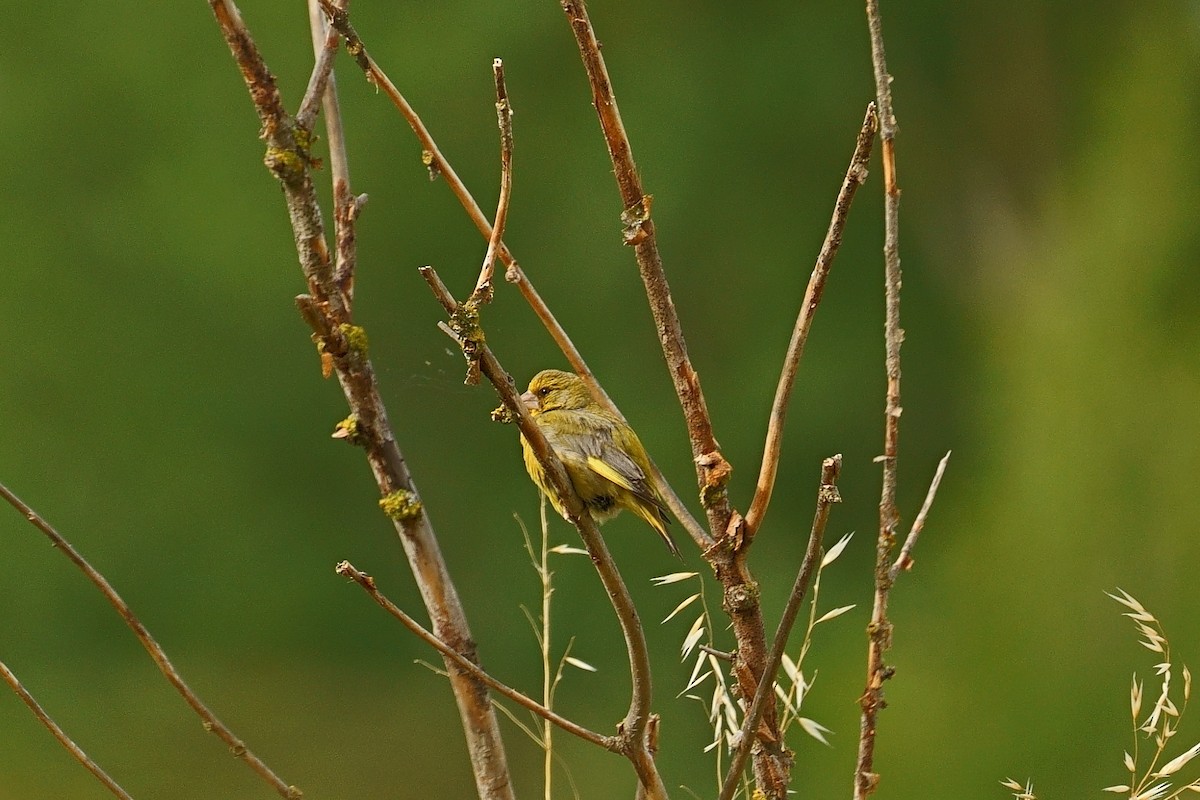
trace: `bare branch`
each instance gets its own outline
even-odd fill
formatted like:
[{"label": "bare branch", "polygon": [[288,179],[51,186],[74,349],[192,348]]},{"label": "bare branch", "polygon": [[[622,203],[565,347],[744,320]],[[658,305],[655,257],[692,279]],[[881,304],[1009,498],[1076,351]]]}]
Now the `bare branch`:
[{"label": "bare branch", "polygon": [[726,662],[734,662],[736,658],[736,653],[719,650],[708,645],[702,643],[697,645],[697,649]]},{"label": "bare branch", "polygon": [[[351,412],[345,424],[354,430],[347,440],[363,447],[394,528],[403,547],[438,638],[469,660],[476,660],[475,647],[462,605],[442,558],[440,548],[390,424],[367,351],[367,332],[351,322],[348,292],[332,268],[323,223],[309,171],[311,161],[304,136],[298,144],[293,120],[286,113],[273,79],[231,0],[209,0],[263,125],[267,148],[266,164],[282,186],[300,262],[311,293],[297,299],[303,318],[313,329],[324,369],[336,373]],[[495,713],[480,682],[446,662],[467,743],[480,800],[510,800],[515,796]],[[346,219],[351,222],[359,204],[346,202]],[[345,15],[343,9],[323,1],[324,11]]]},{"label": "bare branch", "polygon": [[633,247],[668,369],[683,410],[697,471],[697,475],[712,534],[719,537],[726,533],[732,514],[725,488],[731,469],[719,451],[697,373],[692,366],[658,250],[651,213],[652,198],[645,193],[632,153],[598,41],[582,0],[561,0],[560,4],[571,26],[593,94],[593,100],[612,162],[623,205],[624,242]]},{"label": "bare branch", "polygon": [[131,796],[80,748],[56,723],[21,683],[17,677],[4,662],[0,660],[0,676],[30,709],[38,720],[49,730],[64,748],[115,796],[124,800],[132,800]]},{"label": "bare branch", "polygon": [[867,167],[877,129],[877,121],[873,103],[868,106],[856,143],[853,155],[838,195],[830,224],[809,280],[800,311],[797,317],[772,405],[763,457],[755,493],[746,516],[746,537],[753,537],[760,527],[771,498],[781,452],[784,425],[798,368],[817,309],[821,301],[828,276],[841,244],[844,227],[856,190],[867,178]]},{"label": "bare branch", "polygon": [[457,666],[500,694],[566,731],[584,740],[609,750],[616,750],[616,737],[607,737],[587,729],[560,715],[529,697],[497,680],[475,663],[465,658],[407,614],[379,591],[372,576],[362,572],[347,561],[342,561],[336,567],[337,574],[350,578],[368,593],[376,603],[394,617],[412,633],[435,649]]},{"label": "bare branch", "polygon": [[951,453],[949,450],[939,463],[923,503],[906,539],[901,547],[899,555],[889,570],[889,577],[893,584],[901,570],[907,571],[911,569],[913,562],[911,554],[923,529],[948,464]]},{"label": "bare branch", "polygon": [[[352,307],[354,274],[356,263],[356,243],[355,222],[366,200],[366,195],[355,197],[350,189],[350,177],[345,135],[338,97],[336,80],[332,73],[332,63],[341,39],[337,31],[329,26],[318,0],[308,0],[309,22],[317,65],[314,69],[314,75],[328,62],[329,75],[320,97],[324,114],[324,123],[330,156],[330,172],[333,189],[336,254],[334,272],[334,284],[342,295],[348,309]],[[305,115],[310,103],[315,116],[316,102],[312,94],[314,87],[312,81],[296,119],[311,131],[313,121]],[[344,9],[350,0],[341,0],[340,7]]]},{"label": "bare branch", "polygon": [[512,113],[506,86],[502,60],[496,57],[493,62],[493,69],[497,100],[496,106],[501,145],[501,183],[497,209],[480,275],[473,293],[490,301],[492,293],[492,281],[496,256],[502,241],[509,208],[512,185],[512,158],[513,146]]},{"label": "bare branch", "polygon": [[878,0],[867,0],[866,8],[876,89],[876,101],[879,119],[885,195],[884,213],[885,233],[884,253],[885,271],[885,368],[887,379],[884,439],[881,500],[879,508],[880,522],[876,552],[874,601],[871,622],[868,628],[869,639],[866,688],[859,702],[861,707],[860,736],[854,783],[854,800],[863,800],[875,790],[878,780],[873,765],[878,713],[884,707],[883,684],[893,673],[884,660],[884,654],[891,646],[892,626],[887,616],[888,599],[893,580],[890,556],[899,519],[896,501],[899,420],[902,412],[900,388],[901,372],[900,352],[903,334],[900,324],[901,269],[898,248],[898,209],[900,193],[896,178],[894,139],[897,127],[892,105],[891,78],[887,70]]},{"label": "bare branch", "polygon": [[780,667],[790,633],[814,572],[819,564],[825,527],[833,504],[842,502],[837,486],[843,457],[839,454],[824,460],[822,464],[821,482],[818,494],[816,509],[806,552],[781,618],[762,677],[746,714],[720,795],[718,800],[731,800],[737,790],[745,764],[757,735],[758,726],[767,703],[774,702],[775,676]]},{"label": "bare branch", "polygon": [[[319,0],[334,26],[346,40],[347,47],[370,82],[385,94],[409,124],[422,148],[422,159],[430,171],[431,178],[442,178],[463,207],[472,222],[484,237],[490,241],[493,231],[492,224],[444,155],[422,120],[392,81],[370,56],[345,12],[327,0]],[[516,286],[559,348],[574,372],[584,379],[596,400],[623,419],[623,415],[600,385],[581,354],[527,276],[507,246],[501,240],[496,257],[506,265],[505,279]],[[651,470],[667,505],[701,549],[708,549],[715,541],[696,520],[653,460]]]},{"label": "bare branch", "polygon": [[141,643],[164,676],[201,719],[206,730],[213,732],[228,747],[233,755],[246,761],[247,765],[281,796],[290,800],[296,800],[302,796],[301,791],[282,780],[223,723],[209,709],[188,685],[173,665],[165,652],[123,599],[102,575],[47,521],[10,491],[6,486],[0,483],[0,496],[16,509],[35,527],[50,539],[54,546],[82,571],[116,610]]},{"label": "bare branch", "polygon": [[325,24],[325,18],[315,0],[309,0],[309,10],[310,26],[316,60],[306,91],[296,115],[297,124],[309,130],[313,127],[318,111],[319,104],[324,104],[328,96],[326,90],[332,83],[332,73],[334,61],[340,42],[340,36]]},{"label": "bare branch", "polygon": [[[483,338],[470,331],[453,330],[456,342],[471,344],[483,373],[492,384],[534,452],[567,512],[568,520],[577,528],[613,606],[625,640],[631,671],[631,705],[620,728],[618,751],[630,759],[642,785],[652,800],[666,797],[665,789],[647,745],[647,728],[651,715],[652,688],[649,655],[643,630],[631,596],[594,521],[576,492],[560,460],[522,402],[513,380],[503,369]],[[453,296],[432,267],[422,267],[420,273],[452,320],[459,320],[464,309]]]},{"label": "bare branch", "polygon": [[[732,469],[717,447],[698,377],[691,364],[659,254],[651,213],[651,198],[643,190],[598,41],[582,1],[559,0],[576,39],[622,199],[625,242],[633,247],[669,372],[682,407],[692,448],[702,504],[706,512],[714,544],[703,550],[723,588],[722,608],[730,615],[739,657],[735,677],[743,697],[752,697],[762,678],[767,651],[758,585],[746,564],[744,519],[730,505],[726,486]],[[754,749],[755,784],[772,800],[784,798],[789,782],[791,758],[782,745],[773,704],[764,710],[762,723],[772,744]]]}]

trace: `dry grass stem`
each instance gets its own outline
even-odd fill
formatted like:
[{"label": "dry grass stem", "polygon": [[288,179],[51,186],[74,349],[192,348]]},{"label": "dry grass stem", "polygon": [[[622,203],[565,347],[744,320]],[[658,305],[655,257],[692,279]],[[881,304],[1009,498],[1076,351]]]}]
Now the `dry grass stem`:
[{"label": "dry grass stem", "polygon": [[49,715],[21,683],[17,677],[4,662],[0,660],[0,677],[7,683],[38,719],[70,754],[77,761],[87,769],[113,795],[124,800],[132,800],[131,796],[78,746]]},{"label": "dry grass stem", "polygon": [[[1191,673],[1187,666],[1176,664],[1168,637],[1161,623],[1133,596],[1118,588],[1110,597],[1128,610],[1122,614],[1132,621],[1139,637],[1139,644],[1154,654],[1155,662],[1152,671],[1158,682],[1158,691],[1148,711],[1142,716],[1146,685],[1134,673],[1131,684],[1130,701],[1133,750],[1124,754],[1123,766],[1129,777],[1129,783],[1105,787],[1104,791],[1116,794],[1124,794],[1133,800],[1173,800],[1186,794],[1200,792],[1200,778],[1176,786],[1177,774],[1200,755],[1200,743],[1195,744],[1172,758],[1164,760],[1180,727],[1190,699]],[[1144,742],[1151,745],[1147,763],[1142,752]],[[1175,679],[1178,674],[1182,679],[1182,687]]]},{"label": "dry grass stem", "polygon": [[256,755],[222,722],[208,708],[177,671],[165,652],[124,600],[101,574],[49,523],[1,483],[0,495],[53,543],[54,547],[61,552],[84,573],[115,609],[141,643],[167,680],[201,719],[205,729],[215,734],[230,750],[234,756],[245,761],[250,768],[282,797],[292,800],[296,800],[303,795],[299,789],[286,783]]},{"label": "dry grass stem", "polygon": [[878,124],[873,103],[868,105],[851,160],[837,197],[831,221],[809,280],[784,361],[769,418],[768,429],[756,490],[745,518],[746,536],[753,537],[760,527],[771,498],[782,448],[783,431],[795,379],[816,311],[822,299],[826,282],[841,244],[844,229],[856,191],[867,180],[867,168]]}]

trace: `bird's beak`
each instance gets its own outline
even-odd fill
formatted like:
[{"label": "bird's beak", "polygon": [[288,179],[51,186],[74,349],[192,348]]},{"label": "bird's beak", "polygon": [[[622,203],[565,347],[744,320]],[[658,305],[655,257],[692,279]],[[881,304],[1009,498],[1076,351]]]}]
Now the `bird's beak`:
[{"label": "bird's beak", "polygon": [[521,401],[526,407],[529,412],[535,412],[539,410],[539,404],[536,396],[531,391],[525,391],[520,397]]}]

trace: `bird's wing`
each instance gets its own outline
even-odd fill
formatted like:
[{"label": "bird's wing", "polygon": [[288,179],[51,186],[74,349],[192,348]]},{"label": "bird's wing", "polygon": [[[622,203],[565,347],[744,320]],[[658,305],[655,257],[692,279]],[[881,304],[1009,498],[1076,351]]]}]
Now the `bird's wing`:
[{"label": "bird's wing", "polygon": [[584,461],[589,469],[612,483],[625,489],[649,505],[665,510],[663,503],[658,497],[645,473],[629,455],[614,445],[611,433],[614,423],[602,415],[595,415],[589,422],[590,433],[567,433],[543,429],[550,444],[563,459],[578,459]]},{"label": "bird's wing", "polygon": [[588,466],[599,475],[629,491],[648,504],[660,509],[666,509],[652,487],[650,480],[639,465],[627,453],[607,443],[597,455],[589,455],[587,459]]}]

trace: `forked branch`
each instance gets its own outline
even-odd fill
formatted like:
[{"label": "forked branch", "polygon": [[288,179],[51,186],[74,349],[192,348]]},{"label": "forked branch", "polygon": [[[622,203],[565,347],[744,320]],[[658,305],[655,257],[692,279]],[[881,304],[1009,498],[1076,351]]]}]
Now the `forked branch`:
[{"label": "forked branch", "polygon": [[[352,322],[349,289],[354,263],[341,263],[335,271],[324,235],[324,225],[311,178],[310,131],[299,126],[285,109],[274,80],[234,4],[228,0],[208,0],[242,75],[262,124],[267,147],[266,165],[282,186],[300,262],[311,293],[297,298],[303,318],[313,329],[326,374],[336,373],[351,413],[339,428],[341,438],[363,447],[381,495],[381,504],[392,520],[438,638],[468,660],[476,660],[475,648],[461,603],[441,555],[440,548],[390,424],[367,351],[367,332]],[[513,788],[496,717],[483,684],[447,658],[447,670],[462,721],[479,797],[483,800],[512,800]],[[351,235],[358,201],[351,201],[345,180],[334,187],[347,213],[339,214],[339,256],[353,259],[353,246],[343,248],[343,234]],[[345,11],[328,3],[336,14]]]},{"label": "forked branch", "polygon": [[854,779],[854,799],[864,800],[877,788],[879,777],[874,770],[874,755],[879,711],[884,707],[883,685],[893,674],[884,657],[892,642],[892,625],[887,615],[890,592],[899,571],[911,563],[911,554],[945,467],[946,459],[942,461],[919,518],[895,563],[891,560],[899,519],[896,497],[899,424],[902,411],[900,390],[901,370],[900,352],[903,336],[900,320],[901,269],[898,247],[898,215],[900,191],[897,181],[894,140],[897,128],[892,102],[891,79],[887,68],[878,0],[867,0],[866,9],[876,89],[884,180],[885,365],[887,381],[883,453],[877,460],[882,463],[882,483],[874,576],[874,597],[871,621],[868,630],[867,685],[859,701],[861,712],[859,746]]},{"label": "forked branch", "polygon": [[843,457],[839,454],[824,460],[815,513],[805,554],[776,632],[763,675],[752,701],[746,711],[728,771],[718,800],[731,800],[737,790],[745,764],[757,735],[758,726],[768,702],[775,702],[775,676],[779,670],[791,631],[821,556],[823,537],[832,505],[842,502],[837,486]]}]

